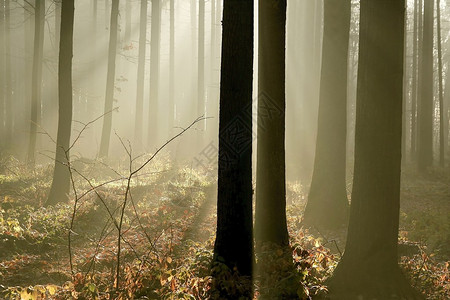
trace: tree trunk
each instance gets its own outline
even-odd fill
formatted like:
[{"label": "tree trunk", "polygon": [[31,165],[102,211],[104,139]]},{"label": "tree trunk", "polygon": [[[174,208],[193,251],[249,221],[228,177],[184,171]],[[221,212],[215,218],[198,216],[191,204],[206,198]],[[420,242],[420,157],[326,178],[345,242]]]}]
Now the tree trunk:
[{"label": "tree trunk", "polygon": [[346,187],[346,145],[347,123],[347,70],[351,1],[333,0],[325,0],[324,15],[325,19],[322,58],[317,141],[313,175],[303,222],[307,225],[330,229],[335,228],[346,223],[348,212],[348,203]]},{"label": "tree trunk", "polygon": [[142,147],[143,131],[143,108],[144,90],[145,68],[146,45],[147,25],[147,0],[141,0],[140,11],[140,21],[139,44],[139,53],[138,60],[137,81],[136,103],[135,126],[135,145],[139,145],[139,147]]},{"label": "tree trunk", "polygon": [[42,69],[43,46],[44,40],[45,5],[45,0],[35,1],[35,13],[34,48],[33,60],[32,81],[31,117],[30,120],[30,137],[28,149],[27,163],[34,167],[35,162],[35,156],[37,140],[37,131],[41,121],[41,103]]},{"label": "tree trunk", "polygon": [[421,61],[422,66],[421,69],[421,81],[419,105],[418,116],[418,168],[420,172],[423,172],[432,166],[433,160],[433,87],[433,20],[434,0],[424,0],[423,42],[423,57]]},{"label": "tree trunk", "polygon": [[257,148],[257,177],[256,194],[255,237],[257,241],[269,242],[282,246],[287,246],[289,242],[286,219],[285,153],[285,43],[286,1],[270,0],[259,0],[259,19],[258,34],[259,38],[258,55],[258,107]]},{"label": "tree trunk", "polygon": [[72,117],[72,68],[73,46],[74,1],[75,0],[62,0],[60,44],[59,48],[58,81],[59,102],[58,105],[58,130],[56,144],[56,158],[52,184],[46,205],[53,205],[60,202],[67,202],[70,189],[69,153]]},{"label": "tree trunk", "polygon": [[108,63],[107,76],[105,100],[103,123],[101,141],[99,153],[99,158],[108,157],[111,132],[112,128],[112,114],[114,98],[115,78],[115,64],[117,48],[118,23],[119,5],[119,0],[113,0],[112,3],[111,14],[110,35],[109,40]]},{"label": "tree trunk", "polygon": [[[401,150],[402,164],[406,164],[406,138],[407,134],[406,117],[406,112],[408,100],[409,76],[408,72],[409,68],[408,53],[408,34],[404,34],[404,38],[403,41],[404,45],[403,58],[403,81],[402,85],[403,89],[402,93],[403,97],[402,108],[402,131],[401,146]],[[404,22],[404,32],[408,33],[408,15],[409,14],[405,13]],[[408,10],[408,5],[405,1],[405,12],[409,11]]]},{"label": "tree trunk", "polygon": [[175,115],[174,117],[175,95],[175,0],[170,0],[170,41],[169,50],[170,54],[169,61],[169,113],[168,124],[169,134],[171,137],[173,131],[174,123]]},{"label": "tree trunk", "polygon": [[445,167],[445,112],[443,94],[443,79],[442,56],[442,49],[441,26],[441,19],[440,4],[440,0],[436,0],[437,10],[436,12],[437,16],[437,37],[438,59],[438,66],[439,88],[439,129],[440,127],[439,134],[439,163],[441,167]]},{"label": "tree trunk", "polygon": [[63,0],[56,0],[54,1],[55,9],[55,47],[58,47],[60,43],[60,33],[61,27],[60,29],[61,23],[61,1]]},{"label": "tree trunk", "polygon": [[160,38],[161,24],[160,19],[161,13],[160,4],[160,0],[152,0],[151,17],[151,34],[150,67],[150,92],[149,111],[148,134],[148,138],[147,143],[150,148],[150,152],[158,143],[158,136],[157,115],[159,99],[159,80],[160,58]]},{"label": "tree trunk", "polygon": [[11,143],[13,140],[13,116],[14,114],[12,109],[14,100],[13,97],[12,77],[11,68],[11,58],[12,60],[11,51],[12,44],[11,35],[11,19],[10,15],[11,11],[10,4],[10,0],[5,0],[5,20],[6,24],[5,29],[5,37],[6,59],[5,63],[6,83],[6,92],[5,121],[6,137],[5,141],[10,149],[11,147]]},{"label": "tree trunk", "polygon": [[[204,74],[205,68],[204,64],[205,58],[205,0],[199,0],[198,28],[198,66],[197,97],[197,116],[205,116],[205,81]],[[200,131],[200,136],[202,137],[204,136],[203,132],[205,129],[205,120],[201,122],[199,127]]]},{"label": "tree trunk", "polygon": [[402,93],[404,16],[405,0],[385,1],[361,0],[359,64],[357,90],[357,105],[355,147],[355,160],[354,181],[349,225],[345,253],[329,283],[330,293],[337,299],[420,299],[403,276],[397,262],[397,251],[400,191],[402,110]]},{"label": "tree trunk", "polygon": [[126,44],[130,43],[131,37],[131,25],[132,7],[131,0],[126,0],[126,9],[125,7],[126,13],[126,17],[125,34],[124,43]]},{"label": "tree trunk", "polygon": [[[5,74],[4,69],[5,71],[5,64],[6,54],[5,47],[6,43],[5,42],[5,38],[6,24],[4,14],[5,14],[4,7],[4,0],[0,0],[0,138],[3,140],[6,135],[5,117],[6,95]],[[0,150],[6,149],[7,145],[6,143],[1,143]]]},{"label": "tree trunk", "polygon": [[418,40],[419,22],[419,18],[422,18],[419,14],[419,0],[414,0],[414,18],[413,41],[413,51],[412,58],[413,56],[412,69],[412,84],[411,107],[411,115],[410,150],[410,156],[412,161],[415,161],[416,157],[416,119],[417,121],[416,113],[417,103],[418,81]]},{"label": "tree trunk", "polygon": [[[251,278],[253,261],[252,210],[252,166],[251,162],[252,146],[252,88],[253,66],[253,0],[224,0],[222,57],[221,64],[220,108],[218,186],[217,217],[217,230],[214,248],[214,262],[219,263],[225,263],[231,270],[235,268],[241,275],[245,275]],[[241,296],[252,298],[252,291],[248,291]]]}]

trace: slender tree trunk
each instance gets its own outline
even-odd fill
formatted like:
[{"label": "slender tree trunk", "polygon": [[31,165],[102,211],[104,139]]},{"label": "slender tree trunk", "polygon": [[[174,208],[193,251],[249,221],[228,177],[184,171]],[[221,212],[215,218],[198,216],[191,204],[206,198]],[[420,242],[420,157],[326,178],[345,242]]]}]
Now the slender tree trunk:
[{"label": "slender tree trunk", "polygon": [[197,73],[198,69],[198,65],[197,61],[198,57],[197,46],[198,46],[197,35],[198,31],[197,30],[197,0],[190,0],[190,13],[191,23],[190,21],[191,29],[191,77],[190,75],[191,81],[191,89],[192,97],[192,109],[190,113],[195,116],[198,112],[197,110],[198,106],[197,83],[196,79],[198,79]]},{"label": "slender tree trunk", "polygon": [[422,299],[413,290],[402,274],[398,265],[397,254],[400,189],[402,109],[403,44],[405,0],[385,1],[361,0],[360,39],[357,93],[357,102],[354,182],[347,241],[344,255],[337,268],[329,285],[331,299]]},{"label": "slender tree trunk", "polygon": [[[31,5],[32,1],[24,0],[22,3],[24,10],[23,9],[24,39],[23,43],[24,49],[24,53],[25,57],[24,60],[23,79],[21,87],[23,95],[22,108],[23,111],[21,121],[22,126],[29,126],[30,122],[31,110],[30,99],[32,99],[31,89],[32,83],[33,49],[33,39],[34,9]],[[25,146],[21,154],[25,156],[25,160],[27,157],[28,150]],[[28,133],[25,135],[27,140],[29,140],[29,136]]]},{"label": "slender tree trunk", "polygon": [[124,43],[126,44],[130,43],[131,39],[131,23],[132,7],[131,0],[126,0],[126,9],[125,7],[126,13],[126,19],[125,32],[125,36]]},{"label": "slender tree trunk", "polygon": [[325,19],[322,58],[317,141],[313,175],[303,222],[307,225],[330,229],[335,228],[346,223],[348,214],[348,203],[346,187],[346,145],[347,123],[347,73],[351,4],[351,0],[325,0],[324,7]]},{"label": "slender tree trunk", "polygon": [[[199,0],[198,5],[198,48],[197,84],[197,116],[205,116],[205,0]],[[200,135],[200,140],[204,139],[205,123],[206,119],[200,123],[199,128],[201,132]]]},{"label": "slender tree trunk", "polygon": [[[5,119],[6,95],[5,74],[5,68],[6,50],[5,48],[6,44],[5,39],[6,23],[5,19],[4,0],[0,0],[0,139],[4,139],[6,135],[6,125],[4,121]],[[0,150],[4,150],[8,145],[5,143],[1,143]]]},{"label": "slender tree trunk", "polygon": [[[112,15],[109,12],[111,11],[110,6],[110,4],[111,0],[106,0],[104,0],[105,8],[105,26],[107,29],[110,24],[110,18],[108,18]],[[114,0],[112,0],[112,1],[116,1]]]},{"label": "slender tree trunk", "polygon": [[[406,118],[408,98],[409,94],[409,77],[408,71],[409,67],[408,56],[408,34],[404,34],[404,38],[403,65],[403,87],[402,118],[402,131],[401,148],[402,164],[406,164],[406,146],[407,126],[406,122],[407,118]],[[408,15],[409,14],[405,13],[404,24],[404,32],[408,33]],[[408,12],[408,5],[406,0],[405,5],[405,11]]]},{"label": "slender tree trunk", "polygon": [[418,120],[418,168],[422,173],[432,166],[433,160],[433,93],[433,22],[434,0],[424,0],[423,42],[423,57],[421,61],[422,66],[421,69],[422,74],[421,78],[420,97],[419,101]]},{"label": "slender tree trunk", "polygon": [[443,79],[442,56],[442,49],[441,26],[441,19],[440,4],[440,0],[436,0],[437,10],[436,12],[437,16],[437,37],[438,59],[438,66],[439,88],[439,122],[440,126],[439,135],[439,163],[441,167],[445,167],[445,112],[443,94]]},{"label": "slender tree trunk", "polygon": [[150,148],[150,150],[158,144],[158,136],[157,115],[159,99],[159,84],[160,62],[160,39],[161,23],[160,19],[161,13],[160,4],[160,0],[152,0],[151,17],[151,41],[150,64],[150,92],[149,111],[148,134],[148,138],[147,143]]},{"label": "slender tree trunk", "polygon": [[216,54],[216,0],[210,0],[210,6],[211,10],[210,19],[210,59],[207,73],[206,88],[207,93],[206,100],[206,116],[214,118],[207,123],[205,123],[206,127],[206,138],[209,140],[213,140],[217,135],[217,129],[214,123],[217,122],[217,107],[218,99],[216,91],[216,68],[215,64]]},{"label": "slender tree trunk", "polygon": [[[253,66],[253,0],[224,0],[222,57],[221,65],[220,108],[218,187],[217,216],[217,231],[214,249],[214,262],[223,263],[231,269],[251,278],[253,261],[252,210],[252,166],[251,162],[252,144],[252,88]],[[252,293],[249,289],[240,296],[252,298]],[[239,300],[239,294],[234,298]],[[235,133],[239,134],[236,140]],[[220,272],[213,274],[219,276]],[[222,295],[226,297],[230,295]]]},{"label": "slender tree trunk", "polygon": [[4,8],[5,10],[5,41],[4,45],[5,49],[5,70],[4,68],[5,76],[5,137],[4,141],[7,146],[7,148],[11,148],[11,144],[13,135],[12,129],[13,125],[12,119],[13,115],[12,107],[13,99],[12,77],[11,70],[11,37],[10,30],[11,32],[10,4],[10,0],[6,0]]},{"label": "slender tree trunk", "polygon": [[119,4],[119,0],[113,0],[112,3],[111,14],[110,35],[109,40],[108,63],[106,90],[104,113],[101,141],[99,153],[99,157],[103,158],[108,156],[111,132],[112,128],[112,114],[114,98],[115,76],[115,64],[117,48],[118,24]]},{"label": "slender tree trunk", "polygon": [[56,0],[54,1],[55,9],[55,47],[59,47],[60,41],[61,14],[61,1],[63,0]]},{"label": "slender tree trunk", "polygon": [[138,60],[137,81],[136,104],[135,127],[135,144],[142,146],[143,132],[143,108],[144,90],[145,68],[146,45],[147,25],[147,0],[141,0],[140,11],[140,18],[139,53]]},{"label": "slender tree trunk", "polygon": [[30,122],[30,137],[28,149],[27,163],[34,167],[35,161],[35,156],[37,140],[37,131],[41,121],[41,103],[42,69],[43,45],[44,41],[44,37],[45,7],[45,0],[35,1],[35,13],[34,48],[33,60],[32,81],[31,117]]},{"label": "slender tree trunk", "polygon": [[419,14],[419,0],[414,0],[414,18],[413,41],[413,51],[412,58],[413,56],[412,69],[412,85],[411,108],[411,122],[410,143],[411,141],[410,150],[410,157],[413,162],[416,158],[416,119],[417,121],[416,113],[417,103],[418,81],[418,44],[419,18],[421,17]]},{"label": "slender tree trunk", "polygon": [[175,115],[174,117],[175,99],[175,0],[170,0],[170,42],[169,49],[170,53],[169,62],[169,114],[168,123],[169,135],[172,135],[174,125],[174,121]]},{"label": "slender tree trunk", "polygon": [[53,205],[60,202],[67,202],[70,189],[69,152],[71,131],[72,115],[72,68],[73,46],[74,3],[74,0],[62,0],[62,8],[61,27],[59,53],[58,76],[58,90],[59,94],[58,113],[58,129],[56,145],[56,158],[52,184],[46,205]]}]

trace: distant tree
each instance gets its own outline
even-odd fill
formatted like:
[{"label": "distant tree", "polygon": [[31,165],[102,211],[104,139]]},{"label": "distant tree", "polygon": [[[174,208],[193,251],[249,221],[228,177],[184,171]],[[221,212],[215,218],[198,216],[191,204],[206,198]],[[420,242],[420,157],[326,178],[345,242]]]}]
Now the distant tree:
[{"label": "distant tree", "polygon": [[103,124],[102,131],[100,148],[99,153],[99,157],[108,157],[109,148],[112,126],[112,113],[114,98],[115,76],[115,66],[117,47],[118,26],[119,4],[119,0],[112,0],[111,14],[111,18],[109,42],[108,58],[107,75],[106,87],[105,102],[104,111],[105,115],[103,119]]},{"label": "distant tree", "polygon": [[147,31],[147,0],[141,0],[140,11],[140,21],[139,44],[139,53],[138,60],[137,81],[136,104],[135,127],[135,144],[142,144],[143,132],[143,108],[144,90],[145,68],[146,39]]},{"label": "distant tree", "polygon": [[[224,0],[223,23],[223,38],[221,67],[219,145],[217,221],[216,238],[214,248],[214,261],[226,264],[231,270],[235,268],[241,275],[252,276],[253,254],[252,213],[252,166],[251,162],[252,146],[252,88],[253,66],[253,0]],[[243,295],[251,298],[250,295]]]},{"label": "distant tree", "polygon": [[347,124],[347,69],[351,6],[351,0],[325,0],[324,5],[324,32],[322,54],[322,63],[319,101],[318,129],[316,145],[313,176],[304,215],[304,224],[308,226],[316,226],[322,228],[332,229],[345,224],[348,214],[348,203],[346,185],[346,146]]},{"label": "distant tree", "polygon": [[420,299],[404,277],[398,265],[397,250],[399,218],[402,111],[403,44],[405,0],[385,1],[361,0],[359,63],[357,87],[357,100],[354,179],[349,226],[345,252],[329,284],[330,294],[336,299]]},{"label": "distant tree", "polygon": [[132,10],[132,5],[131,0],[126,0],[126,5],[125,9],[126,13],[125,17],[126,21],[125,27],[124,42],[126,44],[130,42],[131,38],[131,28]]},{"label": "distant tree", "polygon": [[174,126],[175,100],[175,0],[170,0],[170,28],[169,59],[169,111],[168,124],[169,134],[171,135]]},{"label": "distant tree", "polygon": [[161,9],[160,4],[161,0],[152,0],[151,15],[151,33],[150,56],[150,91],[148,133],[147,143],[150,148],[157,144],[158,132],[157,127],[157,113],[159,98],[159,84],[160,62],[160,46],[161,18]]},{"label": "distant tree", "polygon": [[445,167],[445,153],[446,149],[445,140],[445,116],[446,112],[445,111],[443,91],[443,75],[442,52],[441,24],[440,0],[435,0],[437,1],[436,6],[437,6],[436,10],[437,18],[436,22],[437,26],[436,30],[437,34],[438,61],[438,82],[439,92],[438,96],[439,102],[439,163],[441,167]]},{"label": "distant tree", "polygon": [[[4,14],[5,14],[4,9],[4,0],[0,0],[0,137],[2,141],[6,134],[5,121],[4,123],[5,117],[5,105],[6,107],[5,99],[6,89],[4,75],[5,77],[5,57],[6,59],[5,48],[6,43],[5,40],[5,35],[4,33],[6,25]],[[2,143],[0,150],[4,150],[7,145]]]},{"label": "distant tree", "polygon": [[60,39],[61,23],[61,1],[63,0],[54,0],[55,10],[55,33],[55,43],[56,47],[58,47],[60,43]]},{"label": "distant tree", "polygon": [[4,37],[5,41],[4,45],[5,51],[5,95],[5,131],[4,142],[7,148],[11,148],[11,144],[13,135],[13,113],[12,109],[13,99],[12,74],[11,69],[11,32],[11,16],[10,0],[6,0],[4,5],[5,16]]},{"label": "distant tree", "polygon": [[[197,116],[205,115],[205,0],[199,0],[198,21],[198,70],[197,74],[198,78],[197,83]],[[199,125],[199,129],[203,131],[205,130],[205,121],[202,121]]]},{"label": "distant tree", "polygon": [[410,154],[411,160],[415,160],[416,156],[416,123],[417,117],[416,119],[418,92],[418,49],[419,23],[419,19],[421,20],[419,13],[419,0],[414,0],[414,4],[413,11],[414,15],[413,20],[413,43],[412,60],[413,58],[412,67],[412,79],[411,90],[412,88],[411,97],[411,118],[410,147]]},{"label": "distant tree", "polygon": [[286,0],[259,0],[259,21],[258,34],[259,38],[258,55],[258,103],[257,158],[255,229],[255,237],[257,241],[270,242],[280,246],[287,246],[289,242],[286,218],[286,193],[285,170],[285,46]]},{"label": "distant tree", "polygon": [[421,62],[421,79],[418,116],[418,169],[422,172],[431,166],[433,162],[433,81],[433,31],[434,29],[433,22],[434,0],[424,0],[423,34],[422,47],[423,50]]},{"label": "distant tree", "polygon": [[56,152],[55,165],[52,183],[48,199],[45,205],[53,205],[58,203],[67,201],[70,188],[70,175],[68,167],[68,159],[70,143],[72,116],[72,68],[73,46],[74,1],[75,0],[62,0],[61,14],[61,27],[59,52],[58,75],[58,93],[59,97],[58,110],[58,128],[56,144]]},{"label": "distant tree", "polygon": [[44,33],[45,11],[45,0],[35,1],[34,47],[33,54],[32,80],[31,107],[30,130],[27,161],[30,165],[34,166],[35,162],[35,157],[37,138],[37,130],[41,121],[41,103],[42,71],[43,46],[44,42]]}]

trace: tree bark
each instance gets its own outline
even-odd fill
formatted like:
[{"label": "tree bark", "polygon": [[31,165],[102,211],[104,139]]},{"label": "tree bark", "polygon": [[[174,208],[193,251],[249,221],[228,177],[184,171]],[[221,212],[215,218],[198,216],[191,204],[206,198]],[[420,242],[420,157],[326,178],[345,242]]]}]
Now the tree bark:
[{"label": "tree bark", "polygon": [[[224,263],[232,270],[236,268],[238,272],[251,278],[253,262],[252,207],[252,166],[251,162],[252,144],[252,88],[253,66],[253,0],[224,0],[223,25],[223,37],[221,66],[220,106],[218,186],[217,217],[217,231],[214,249],[214,261]],[[243,295],[252,298],[251,292]]]},{"label": "tree bark", "polygon": [[73,46],[74,3],[74,0],[62,0],[61,16],[61,27],[59,53],[58,76],[58,92],[59,96],[58,111],[58,128],[56,144],[56,151],[55,166],[52,183],[48,199],[45,205],[53,205],[62,202],[67,202],[70,189],[69,153],[72,117],[72,68]]},{"label": "tree bark", "polygon": [[138,69],[137,70],[137,82],[136,103],[135,126],[135,145],[139,145],[142,146],[143,132],[143,111],[144,103],[143,105],[144,93],[145,65],[146,47],[147,25],[147,0],[141,0],[140,11],[140,21],[139,44]]},{"label": "tree bark", "polygon": [[333,229],[346,223],[348,215],[348,203],[346,187],[346,145],[347,123],[347,70],[351,4],[350,0],[326,0],[324,6],[324,15],[325,19],[322,58],[322,65],[319,102],[318,130],[313,175],[304,216],[304,224],[308,226],[315,226],[328,229]]},{"label": "tree bark", "polygon": [[108,156],[111,132],[112,128],[112,114],[114,98],[115,78],[115,66],[117,47],[118,25],[119,4],[119,0],[113,0],[111,10],[111,18],[108,56],[107,76],[104,111],[103,123],[101,141],[99,153],[99,157],[103,158]]},{"label": "tree bark", "polygon": [[397,254],[400,189],[402,110],[402,97],[404,14],[405,0],[385,1],[361,0],[359,63],[358,69],[355,162],[354,179],[350,217],[345,253],[329,283],[330,295],[336,299],[421,299],[402,275],[397,262]]},{"label": "tree bark", "polygon": [[422,66],[421,69],[422,74],[421,79],[420,94],[418,114],[418,168],[420,172],[423,172],[432,166],[433,160],[433,80],[433,22],[434,0],[424,0],[424,5],[423,38],[422,42],[423,46],[423,57],[421,61]]},{"label": "tree bark", "polygon": [[280,246],[285,246],[289,244],[286,217],[286,193],[285,170],[285,49],[286,0],[259,0],[259,19],[258,34],[259,38],[258,55],[258,102],[257,153],[257,172],[255,226],[255,237],[257,241],[270,242]]}]

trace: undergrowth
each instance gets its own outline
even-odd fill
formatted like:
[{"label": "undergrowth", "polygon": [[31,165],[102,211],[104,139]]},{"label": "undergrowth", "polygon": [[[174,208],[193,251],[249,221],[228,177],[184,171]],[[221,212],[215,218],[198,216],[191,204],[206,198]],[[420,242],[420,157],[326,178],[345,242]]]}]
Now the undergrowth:
[{"label": "undergrowth", "polygon": [[[124,178],[127,173],[127,160],[116,163],[113,168],[102,162],[91,160],[78,161],[74,167],[91,180],[90,184],[83,178],[75,174],[77,194],[87,194],[78,201],[72,232],[71,252],[73,264],[71,271],[67,239],[72,215],[74,194],[70,194],[72,202],[43,208],[50,184],[52,170],[41,165],[31,172],[12,158],[1,164],[0,187],[0,299],[224,299],[226,294],[229,300],[248,289],[249,281],[220,263],[211,266],[215,233],[215,215],[214,174],[186,167],[175,168],[167,157],[162,156],[131,182],[131,198],[124,214],[119,284],[117,289],[115,272],[117,265],[117,230],[116,225],[126,186]],[[272,299],[270,295],[285,293],[286,299],[310,299],[319,294],[326,294],[328,288],[322,283],[331,276],[341,256],[345,243],[345,232],[332,233],[304,230],[301,226],[301,216],[305,203],[302,185],[289,183],[288,188],[288,217],[290,246],[281,250],[262,245],[255,260],[260,272],[252,286],[256,298]],[[425,214],[414,208],[415,199],[409,199],[412,205],[402,208],[400,241],[412,246],[413,252],[399,258],[401,265],[413,285],[429,299],[450,299],[448,248],[449,220],[431,209]],[[409,198],[417,192],[413,183],[402,191]],[[98,186],[94,191],[91,185]]]}]

